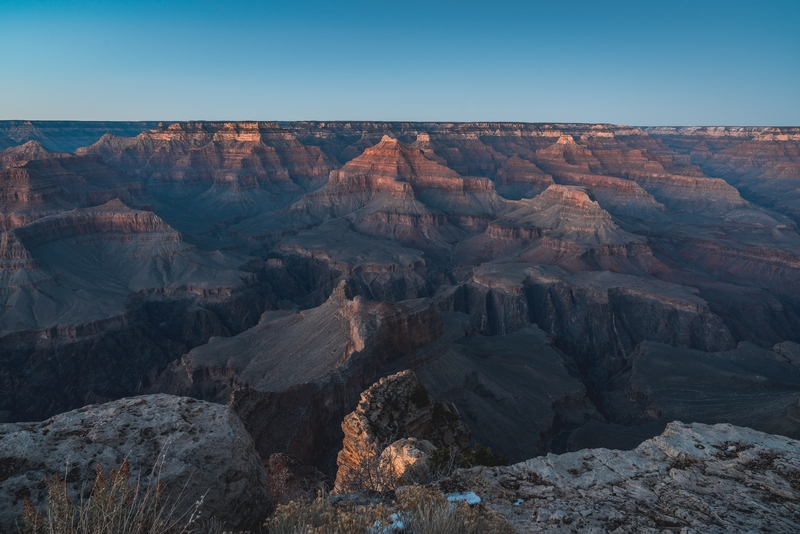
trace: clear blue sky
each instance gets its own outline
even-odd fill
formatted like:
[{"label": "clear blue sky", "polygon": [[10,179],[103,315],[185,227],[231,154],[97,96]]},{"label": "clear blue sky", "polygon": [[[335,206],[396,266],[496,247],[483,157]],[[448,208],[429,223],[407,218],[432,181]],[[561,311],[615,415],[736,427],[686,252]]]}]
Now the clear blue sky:
[{"label": "clear blue sky", "polygon": [[318,120],[551,121],[602,122],[641,125],[800,125],[800,0],[627,1],[607,0],[490,1],[344,0],[223,1],[201,0],[143,1],[70,1],[0,0],[0,119],[165,120]]}]

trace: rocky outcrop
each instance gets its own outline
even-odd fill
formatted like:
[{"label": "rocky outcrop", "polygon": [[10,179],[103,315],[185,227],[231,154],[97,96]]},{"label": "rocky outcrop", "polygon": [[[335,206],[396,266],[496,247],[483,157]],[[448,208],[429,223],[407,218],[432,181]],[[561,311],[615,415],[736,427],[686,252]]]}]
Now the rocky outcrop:
[{"label": "rocky outcrop", "polygon": [[39,141],[35,140],[31,140],[21,145],[8,148],[4,150],[0,150],[0,168],[19,167],[24,165],[30,161],[52,158],[58,158],[71,157],[71,154],[49,150],[43,147]]},{"label": "rocky outcrop", "polygon": [[390,236],[405,242],[418,243],[428,241],[440,244],[452,243],[460,233],[449,224],[471,231],[478,227],[484,229],[493,214],[503,208],[503,201],[497,194],[491,181],[485,178],[465,177],[425,156],[423,151],[406,146],[390,136],[384,136],[379,143],[331,174],[330,180],[323,188],[306,196],[290,210],[294,217],[305,217],[317,221],[352,214],[357,230],[373,235]]},{"label": "rocky outcrop", "polygon": [[521,263],[549,263],[563,266],[569,270],[609,270],[634,273],[658,270],[661,263],[654,259],[646,238],[623,230],[613,220],[612,216],[589,197],[582,188],[552,184],[538,196],[511,203],[506,211],[496,220],[491,223],[484,234],[463,242],[457,252],[457,259],[471,263],[506,257]]},{"label": "rocky outcrop", "polygon": [[227,403],[239,413],[257,444],[258,451],[265,457],[277,452],[287,452],[306,463],[328,469],[329,453],[340,439],[339,426],[344,415],[354,406],[361,391],[376,379],[378,369],[397,358],[434,342],[443,334],[441,317],[432,301],[425,299],[408,300],[392,304],[371,302],[352,294],[346,282],[342,282],[324,304],[310,310],[266,312],[257,326],[231,338],[212,338],[209,343],[190,352],[166,371],[155,385],[155,389]]},{"label": "rocky outcrop", "polygon": [[77,154],[98,154],[110,163],[145,178],[153,189],[167,195],[192,196],[197,207],[217,208],[219,217],[225,216],[220,205],[238,199],[231,207],[240,208],[247,201],[276,206],[258,191],[270,191],[274,194],[298,192],[306,188],[318,187],[332,168],[331,163],[317,147],[305,145],[297,141],[293,134],[274,123],[178,123],[162,125],[129,138],[106,134],[94,144],[77,150]]},{"label": "rocky outcrop", "polygon": [[676,531],[718,533],[762,531],[792,533],[800,528],[800,442],[726,424],[708,425],[673,422],[660,436],[644,442],[632,451],[593,449],[532,459],[509,467],[479,468],[459,471],[451,478],[438,483],[443,492],[474,491],[481,499],[481,503],[505,518],[520,532],[611,532],[628,533]]},{"label": "rocky outcrop", "polygon": [[[264,298],[258,286],[252,286],[246,290],[236,290],[231,293],[205,297],[184,294],[131,298],[120,314],[109,318],[75,324],[62,324],[39,330],[25,330],[5,335],[0,340],[0,380],[4,394],[0,401],[0,422],[41,420],[56,414],[90,404],[103,402],[145,392],[161,370],[193,348],[206,343],[212,336],[230,336],[253,326],[264,309]],[[100,304],[107,293],[93,298]]]},{"label": "rocky outcrop", "polygon": [[375,489],[379,491],[387,490],[410,484],[426,482],[430,477],[432,454],[438,449],[429,441],[410,437],[395,441],[382,451],[377,461],[377,468],[380,475],[385,480],[378,480]]},{"label": "rocky outcrop", "polygon": [[[436,296],[442,310],[465,312],[472,315],[475,327],[485,334],[503,334],[534,323],[554,337],[556,343],[573,356],[592,359],[604,354],[628,355],[639,342],[650,339],[681,346],[713,350],[733,348],[735,341],[723,321],[710,310],[708,303],[698,296],[697,291],[685,286],[608,272],[569,273],[556,267],[530,267],[524,263],[488,263],[473,272],[472,279],[462,286],[440,288]],[[592,339],[591,349],[584,353],[580,348],[586,339]]]},{"label": "rocky outcrop", "polygon": [[0,421],[37,420],[93,402],[102,402],[138,392],[149,382],[147,374],[215,335],[230,335],[254,324],[266,304],[253,273],[238,270],[240,258],[224,253],[207,254],[183,241],[183,236],[152,211],[132,209],[117,199],[98,206],[75,209],[45,216],[0,235],[0,379],[5,393],[0,401]]},{"label": "rocky outcrop", "polygon": [[800,172],[800,130],[796,128],[695,127],[691,128],[652,128],[648,130],[651,136],[658,138],[681,154],[685,154],[708,175],[721,178],[740,190],[747,199],[766,207],[773,208],[793,218],[795,222],[800,222],[800,197],[796,185],[796,178]]},{"label": "rocky outcrop", "polygon": [[108,319],[123,313],[131,294],[171,296],[228,297],[253,275],[235,269],[239,261],[224,254],[206,255],[182,241],[182,236],[151,211],[131,209],[116,198],[100,206],[72,210],[41,218],[11,231],[0,242],[5,243],[1,261],[15,268],[0,272],[3,287],[0,291],[0,325],[5,333],[45,329],[57,325],[74,326]]},{"label": "rocky outcrop", "polygon": [[310,295],[310,305],[318,305],[325,301],[341,279],[347,279],[355,292],[368,299],[379,301],[395,301],[432,296],[433,278],[430,274],[424,253],[418,250],[364,235],[354,230],[346,219],[338,218],[327,222],[314,229],[283,238],[274,248],[277,258],[270,259],[269,268],[273,276],[286,277],[296,289],[293,301],[300,301],[303,295]]},{"label": "rocky outcrop", "polygon": [[782,360],[794,365],[800,365],[800,344],[789,341],[785,341],[774,345],[772,351],[779,355]]},{"label": "rocky outcrop", "polygon": [[156,201],[162,214],[176,222],[178,230],[198,234],[218,231],[245,218],[251,218],[286,207],[307,191],[318,188],[337,164],[315,146],[300,143],[291,132],[274,123],[187,123],[161,124],[134,137],[118,137],[108,133],[92,145],[76,150],[78,154],[100,155],[108,162],[146,181],[148,189]]},{"label": "rocky outcrop", "polygon": [[202,518],[217,518],[230,527],[246,528],[256,526],[269,511],[270,501],[266,479],[252,440],[239,419],[229,407],[162,394],[125,399],[101,405],[94,405],[58,415],[41,423],[0,424],[0,528],[10,533],[22,511],[23,498],[27,497],[40,510],[48,497],[43,479],[58,473],[66,482],[67,494],[76,504],[92,487],[96,465],[107,471],[128,461],[132,479],[148,485],[161,482],[164,498],[176,504],[179,515],[202,499]]},{"label": "rocky outcrop", "polygon": [[471,433],[468,427],[461,422],[458,412],[450,405],[432,400],[412,371],[408,370],[382,379],[362,393],[359,403],[355,411],[347,415],[342,423],[344,434],[343,447],[338,456],[335,491],[342,492],[389,489],[418,471],[424,471],[425,459],[435,447],[451,447],[456,450],[466,450],[469,445]]},{"label": "rocky outcrop", "polygon": [[142,204],[143,184],[139,181],[126,176],[103,162],[98,156],[87,156],[79,157],[69,154],[50,152],[31,142],[23,146],[8,149],[2,152],[7,168],[0,170],[0,230],[8,230],[22,226],[43,217],[71,209],[95,206],[118,198],[137,206]]},{"label": "rocky outcrop", "polygon": [[273,123],[177,123],[159,126],[129,139],[106,134],[94,144],[77,150],[77,154],[98,154],[111,163],[166,185],[172,182],[212,182],[227,175],[253,176],[257,182],[286,182],[306,185],[325,177],[331,169],[331,164],[318,148],[299,143],[292,133]]}]

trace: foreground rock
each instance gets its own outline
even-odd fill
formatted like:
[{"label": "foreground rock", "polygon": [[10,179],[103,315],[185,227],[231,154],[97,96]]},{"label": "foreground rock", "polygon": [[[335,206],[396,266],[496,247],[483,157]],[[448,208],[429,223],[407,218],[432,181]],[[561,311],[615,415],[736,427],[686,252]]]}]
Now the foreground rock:
[{"label": "foreground rock", "polygon": [[335,491],[340,492],[386,489],[405,479],[407,475],[421,475],[427,457],[438,447],[450,447],[464,451],[468,447],[471,434],[469,428],[461,422],[458,413],[452,405],[433,402],[412,371],[407,370],[382,379],[364,392],[355,411],[347,415],[342,424],[344,433],[343,448],[338,457]]},{"label": "foreground rock", "polygon": [[192,399],[163,395],[152,395],[124,399],[105,404],[89,406],[56,416],[43,422],[0,425],[0,531],[11,532],[22,510],[23,499],[27,496],[38,509],[43,507],[47,497],[44,479],[58,473],[66,480],[69,497],[76,502],[91,489],[98,463],[105,470],[119,467],[126,458],[130,464],[132,479],[140,478],[144,483],[154,470],[159,471],[165,497],[179,503],[178,510],[182,512],[203,496],[202,517],[220,519],[232,527],[244,528],[256,525],[269,510],[270,501],[266,478],[252,441],[239,418],[229,408]]},{"label": "foreground rock", "polygon": [[800,441],[725,424],[710,425],[673,422],[661,435],[643,443],[633,451],[595,449],[536,458],[508,467],[466,469],[439,483],[443,492],[475,491],[486,505],[506,518],[520,532],[692,532],[715,533],[748,532],[797,532],[800,528]]}]

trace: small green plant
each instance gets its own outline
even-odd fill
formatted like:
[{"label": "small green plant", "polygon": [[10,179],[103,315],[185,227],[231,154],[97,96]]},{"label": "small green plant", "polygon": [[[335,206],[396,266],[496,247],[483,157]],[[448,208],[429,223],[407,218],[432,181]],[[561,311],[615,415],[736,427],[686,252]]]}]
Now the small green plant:
[{"label": "small green plant", "polygon": [[196,503],[194,510],[181,515],[177,514],[175,506],[169,504],[164,497],[160,481],[156,478],[155,483],[142,485],[137,481],[130,482],[130,464],[125,460],[121,466],[106,473],[97,464],[94,484],[90,497],[75,504],[68,498],[66,482],[56,474],[51,478],[45,478],[47,490],[47,501],[45,513],[38,512],[28,498],[24,500],[22,517],[24,534],[179,534],[195,532],[197,513],[201,502]]}]

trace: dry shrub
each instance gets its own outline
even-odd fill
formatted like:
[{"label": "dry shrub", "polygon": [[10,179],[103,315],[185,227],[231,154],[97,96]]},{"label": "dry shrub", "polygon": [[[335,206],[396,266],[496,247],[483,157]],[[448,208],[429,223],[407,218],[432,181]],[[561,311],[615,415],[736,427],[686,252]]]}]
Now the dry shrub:
[{"label": "dry shrub", "polygon": [[339,506],[331,504],[326,494],[320,493],[314,501],[310,502],[295,501],[278,507],[275,513],[265,524],[270,534],[363,534],[369,532],[377,522],[385,522],[389,516],[387,509],[384,505],[354,506],[343,505]]},{"label": "dry shrub", "polygon": [[[356,493],[360,493],[381,492],[396,487],[397,481],[393,472],[381,465],[381,454],[375,454],[368,457],[359,459],[358,467],[348,469],[347,474],[340,483],[337,491],[341,492]],[[378,448],[378,452],[384,450],[388,444]]]},{"label": "dry shrub", "polygon": [[421,534],[503,534],[513,532],[504,519],[479,505],[471,506],[464,501],[454,502],[449,502],[446,497],[439,492],[431,489],[418,486],[409,486],[397,492],[397,507],[398,514],[404,525],[406,533]]},{"label": "dry shrub", "polygon": [[396,492],[396,501],[388,505],[382,504],[365,506],[348,504],[344,501],[332,505],[327,495],[321,494],[313,502],[294,502],[277,508],[276,512],[265,524],[270,534],[387,534],[391,533],[406,534],[504,534],[513,532],[505,520],[479,505],[471,507],[466,502],[448,502],[446,497],[435,490],[418,486],[408,486]]},{"label": "dry shrub", "polygon": [[93,489],[90,497],[75,504],[68,498],[66,482],[56,474],[51,478],[45,478],[48,493],[45,513],[38,513],[28,498],[23,503],[24,534],[178,534],[195,532],[198,526],[197,521],[201,502],[196,503],[193,509],[183,514],[178,514],[174,505],[167,502],[162,493],[162,487],[156,476],[153,484],[141,484],[137,481],[130,482],[130,464],[125,460],[119,469],[111,469],[106,475],[98,463]]}]

